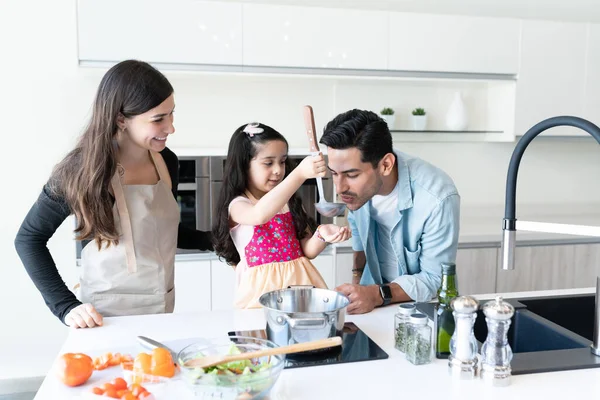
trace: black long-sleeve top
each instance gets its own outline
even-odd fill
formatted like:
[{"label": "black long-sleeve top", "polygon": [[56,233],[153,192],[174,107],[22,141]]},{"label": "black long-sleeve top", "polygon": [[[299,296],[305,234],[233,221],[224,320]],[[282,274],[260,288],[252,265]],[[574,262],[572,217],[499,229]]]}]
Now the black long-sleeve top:
[{"label": "black long-sleeve top", "polygon": [[[59,273],[47,246],[48,241],[63,222],[72,213],[64,198],[59,197],[50,190],[47,183],[35,203],[28,212],[17,234],[15,241],[16,250],[30,277],[41,294],[52,313],[62,321],[71,309],[81,304],[72,291],[66,286]],[[210,232],[199,231],[185,227],[180,223],[178,229],[177,248],[184,249],[213,250],[212,239]],[[166,147],[161,153],[171,177],[173,195],[177,200],[177,189],[179,178],[178,170],[179,166],[177,156]]]}]

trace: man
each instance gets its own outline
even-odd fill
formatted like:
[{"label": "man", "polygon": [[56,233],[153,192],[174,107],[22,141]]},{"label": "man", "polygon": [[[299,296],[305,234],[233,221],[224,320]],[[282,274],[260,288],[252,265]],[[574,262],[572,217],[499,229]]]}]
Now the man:
[{"label": "man", "polygon": [[351,302],[347,310],[351,314],[366,313],[381,305],[406,301],[428,301],[435,295],[441,283],[441,263],[455,261],[457,249],[459,226],[460,197],[452,180],[447,174],[429,163],[393,149],[391,135],[386,123],[372,111],[352,110],[339,115],[327,124],[320,142],[328,147],[328,164],[338,193],[349,210],[348,220],[352,230],[354,255],[353,274],[360,278],[360,284],[344,284],[335,289],[348,296]]}]

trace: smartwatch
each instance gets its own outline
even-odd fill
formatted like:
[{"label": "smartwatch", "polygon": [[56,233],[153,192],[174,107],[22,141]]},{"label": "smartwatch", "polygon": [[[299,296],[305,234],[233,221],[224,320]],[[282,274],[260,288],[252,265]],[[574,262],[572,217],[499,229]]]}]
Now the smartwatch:
[{"label": "smartwatch", "polygon": [[392,292],[390,286],[386,284],[384,284],[379,286],[379,291],[381,296],[383,300],[383,302],[382,306],[385,306],[390,304],[392,300]]}]

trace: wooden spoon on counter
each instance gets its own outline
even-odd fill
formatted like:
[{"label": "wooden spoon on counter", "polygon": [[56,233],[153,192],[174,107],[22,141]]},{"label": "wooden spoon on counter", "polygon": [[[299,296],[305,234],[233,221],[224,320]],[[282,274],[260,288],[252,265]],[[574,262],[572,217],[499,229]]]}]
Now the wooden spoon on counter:
[{"label": "wooden spoon on counter", "polygon": [[275,355],[297,353],[307,351],[328,348],[342,345],[342,338],[336,335],[335,337],[290,345],[237,354],[231,355],[211,355],[190,360],[184,363],[183,367],[192,368],[206,368],[230,362]]}]

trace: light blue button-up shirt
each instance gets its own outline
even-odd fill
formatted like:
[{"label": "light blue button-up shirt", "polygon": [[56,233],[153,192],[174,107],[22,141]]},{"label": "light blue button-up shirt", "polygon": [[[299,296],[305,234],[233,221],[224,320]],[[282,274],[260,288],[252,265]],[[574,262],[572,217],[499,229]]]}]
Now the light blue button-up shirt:
[{"label": "light blue button-up shirt", "polygon": [[[455,262],[458,244],[460,208],[460,196],[451,178],[440,169],[416,157],[394,150],[397,157],[398,171],[398,209],[397,220],[391,231],[391,240],[398,263],[398,277],[392,281],[400,285],[410,298],[418,302],[427,301],[434,297],[441,283],[441,264],[445,262]],[[371,200],[359,209],[348,214],[348,221],[352,230],[353,250],[365,252],[367,262],[361,280],[362,285],[387,283],[383,279],[377,252],[378,244],[378,233],[377,224],[370,216]]]}]

